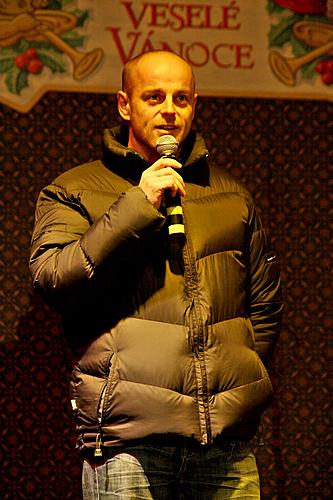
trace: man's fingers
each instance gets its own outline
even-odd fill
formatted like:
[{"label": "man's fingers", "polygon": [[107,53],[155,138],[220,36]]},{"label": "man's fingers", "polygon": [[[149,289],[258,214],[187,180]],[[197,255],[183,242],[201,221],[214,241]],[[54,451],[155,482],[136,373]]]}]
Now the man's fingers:
[{"label": "man's fingers", "polygon": [[185,196],[185,186],[184,182],[182,178],[174,169],[170,168],[166,168],[161,170],[148,172],[148,168],[145,172],[142,177],[144,181],[153,183],[156,187],[157,184],[161,190],[170,189],[172,193],[176,194],[177,190],[181,196]]},{"label": "man's fingers", "polygon": [[139,185],[145,193],[147,197],[156,208],[159,208],[164,191],[169,189],[171,196],[175,196],[178,192],[181,196],[185,196],[185,184],[182,178],[176,169],[180,169],[182,165],[174,159],[166,158],[161,158],[143,172],[141,178]]},{"label": "man's fingers", "polygon": [[147,169],[147,171],[155,171],[169,167],[173,168],[178,169],[182,168],[182,165],[176,160],[172,158],[161,158],[158,160]]}]

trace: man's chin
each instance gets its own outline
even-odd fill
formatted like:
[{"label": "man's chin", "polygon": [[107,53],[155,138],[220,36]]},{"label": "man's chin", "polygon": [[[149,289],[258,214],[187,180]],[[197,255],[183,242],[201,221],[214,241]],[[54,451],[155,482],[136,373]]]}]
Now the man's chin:
[{"label": "man's chin", "polygon": [[180,130],[178,129],[173,129],[157,128],[156,131],[156,143],[158,138],[164,135],[172,135],[176,139],[178,143],[180,143],[182,139],[182,134]]}]

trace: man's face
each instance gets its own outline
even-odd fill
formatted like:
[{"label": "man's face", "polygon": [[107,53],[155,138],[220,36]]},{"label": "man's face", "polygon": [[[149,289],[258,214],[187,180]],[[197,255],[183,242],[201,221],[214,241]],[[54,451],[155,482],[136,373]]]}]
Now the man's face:
[{"label": "man's face", "polygon": [[152,53],[147,55],[132,69],[131,80],[132,84],[129,93],[118,92],[118,106],[120,114],[129,124],[129,141],[128,146],[139,153],[150,162],[154,162],[158,157],[156,150],[156,144],[159,137],[168,134],[173,135],[180,146],[189,132],[194,115],[196,99],[194,92],[191,69],[185,62],[171,53],[159,54]]}]

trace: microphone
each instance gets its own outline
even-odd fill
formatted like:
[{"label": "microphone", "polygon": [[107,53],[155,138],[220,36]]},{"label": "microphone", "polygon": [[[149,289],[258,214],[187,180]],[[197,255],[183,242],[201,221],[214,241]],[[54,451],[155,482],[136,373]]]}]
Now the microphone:
[{"label": "microphone", "polygon": [[[167,219],[169,238],[174,239],[174,238],[183,243],[185,242],[185,229],[183,221],[183,210],[179,193],[177,192],[175,196],[171,196],[170,191],[165,189],[164,195],[166,204]],[[158,153],[161,158],[171,158],[176,159],[176,155],[178,148],[178,143],[174,136],[170,135],[163,135],[157,140],[156,147]]]}]

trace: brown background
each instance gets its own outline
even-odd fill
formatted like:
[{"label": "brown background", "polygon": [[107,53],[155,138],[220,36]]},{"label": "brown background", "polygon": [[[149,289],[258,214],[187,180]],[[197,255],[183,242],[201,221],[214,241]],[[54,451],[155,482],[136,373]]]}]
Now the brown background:
[{"label": "brown background", "polygon": [[[212,156],[231,172],[245,182],[254,195],[262,217],[280,257],[286,304],[283,330],[277,351],[272,375],[276,390],[276,400],[264,418],[265,447],[258,449],[258,459],[261,472],[263,499],[332,499],[332,483],[329,478],[329,466],[332,461],[331,396],[330,350],[329,337],[332,333],[332,227],[329,223],[329,213],[332,208],[333,104],[328,102],[221,98],[200,98],[195,125],[205,134]],[[99,156],[101,131],[118,121],[114,95],[47,93],[29,114],[21,114],[5,106],[0,107],[0,330],[2,338],[0,345],[0,388],[1,418],[0,459],[2,463],[0,497],[4,499],[80,499],[80,462],[77,456],[68,396],[68,376],[71,364],[70,354],[62,338],[57,316],[32,292],[27,264],[35,201],[40,189],[64,170]]]}]

